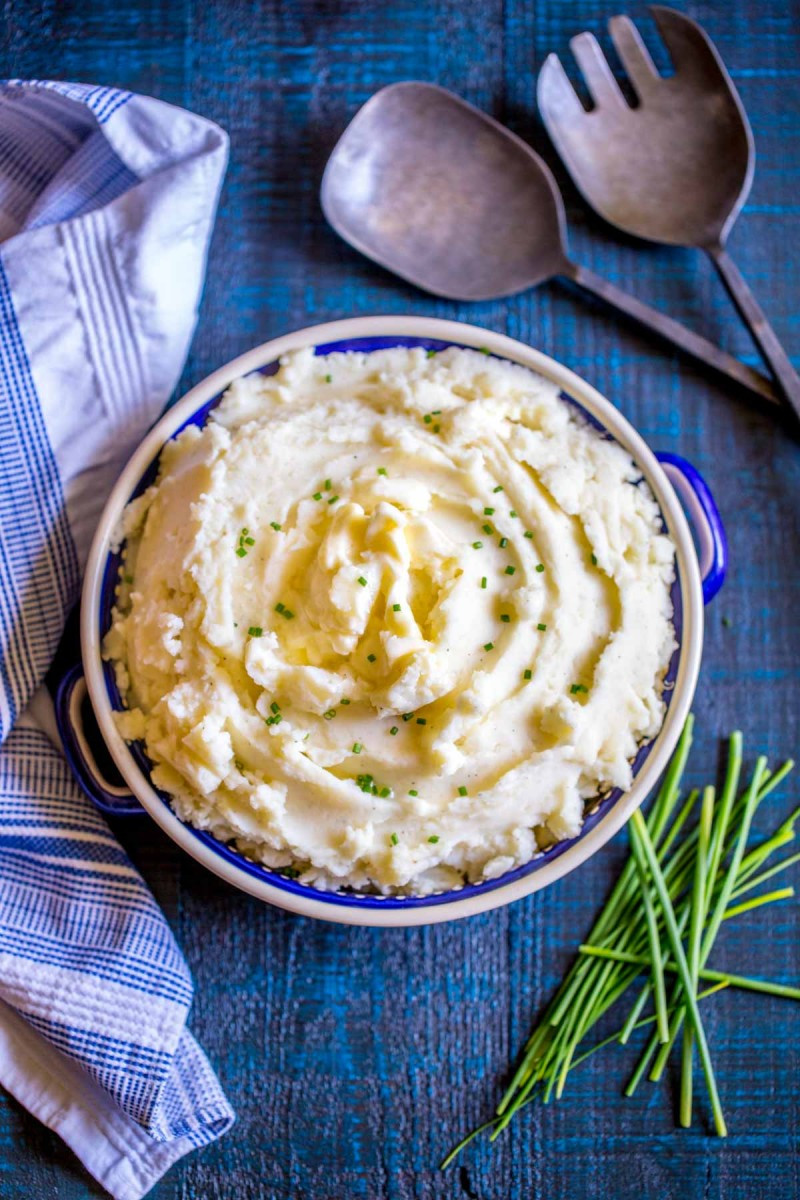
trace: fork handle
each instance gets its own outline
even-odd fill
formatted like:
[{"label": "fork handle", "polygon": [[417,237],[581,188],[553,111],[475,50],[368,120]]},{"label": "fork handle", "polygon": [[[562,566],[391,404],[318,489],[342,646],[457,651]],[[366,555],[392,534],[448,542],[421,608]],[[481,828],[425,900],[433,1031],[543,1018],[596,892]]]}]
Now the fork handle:
[{"label": "fork handle", "polygon": [[737,266],[723,247],[715,245],[706,248],[738,310],[774,375],[784,396],[791,406],[796,416],[800,419],[800,379],[787,354]]},{"label": "fork handle", "polygon": [[646,304],[579,264],[568,262],[559,273],[568,278],[676,346],[761,398],[774,404],[780,404],[780,397],[770,379],[679,322]]}]

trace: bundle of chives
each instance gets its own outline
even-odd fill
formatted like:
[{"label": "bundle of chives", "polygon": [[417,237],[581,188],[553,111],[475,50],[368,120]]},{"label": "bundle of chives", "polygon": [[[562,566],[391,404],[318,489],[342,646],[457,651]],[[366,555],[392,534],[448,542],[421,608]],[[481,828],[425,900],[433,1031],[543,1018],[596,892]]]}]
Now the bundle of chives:
[{"label": "bundle of chives", "polygon": [[[726,774],[718,802],[714,787],[690,792],[680,806],[680,785],[692,739],[693,721],[690,716],[647,818],[636,811],[630,825],[631,854],[570,970],[527,1041],[520,1062],[491,1120],[469,1134],[442,1162],[445,1168],[475,1135],[490,1128],[493,1141],[523,1107],[540,1095],[544,1102],[562,1096],[569,1072],[600,1048],[615,1043],[626,1044],[635,1028],[654,1027],[624,1094],[632,1096],[655,1055],[649,1078],[658,1080],[682,1028],[680,1123],[691,1124],[694,1051],[696,1047],[710,1097],[716,1131],[721,1137],[727,1133],[698,1002],[725,987],[735,987],[800,1000],[800,988],[711,969],[706,965],[722,922],[794,895],[789,886],[743,900],[769,879],[800,861],[796,853],[762,871],[767,858],[794,838],[794,825],[800,810],[793,812],[770,837],[748,850],[752,821],[762,801],[779,785],[793,767],[791,760],[772,773],[763,757],[758,759],[749,785],[739,794],[742,754],[741,734],[731,734]],[[646,977],[620,1030],[587,1050],[582,1048],[583,1039],[611,1007],[629,991],[644,973]],[[653,1015],[641,1016],[652,996]],[[700,801],[699,820],[688,825]],[[714,984],[699,992],[700,981]]]}]

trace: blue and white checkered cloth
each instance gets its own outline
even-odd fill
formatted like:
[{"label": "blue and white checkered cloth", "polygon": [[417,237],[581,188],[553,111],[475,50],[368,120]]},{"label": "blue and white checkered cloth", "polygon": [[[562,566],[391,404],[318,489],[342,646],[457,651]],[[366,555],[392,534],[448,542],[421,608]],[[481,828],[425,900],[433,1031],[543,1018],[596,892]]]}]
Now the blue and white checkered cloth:
[{"label": "blue and white checkered cloth", "polygon": [[230,1126],[234,1115],[203,1053],[185,1026],[193,995],[189,970],[153,897],[102,819],[78,789],[51,735],[53,725],[41,684],[78,593],[81,568],[100,509],[122,462],[166,402],[179,376],[194,326],[210,234],[227,156],[227,137],[212,123],[161,102],[106,88],[38,81],[0,83],[0,1081],[23,1105],[62,1136],[98,1180],[119,1200],[138,1200],[178,1156],[217,1137]]}]

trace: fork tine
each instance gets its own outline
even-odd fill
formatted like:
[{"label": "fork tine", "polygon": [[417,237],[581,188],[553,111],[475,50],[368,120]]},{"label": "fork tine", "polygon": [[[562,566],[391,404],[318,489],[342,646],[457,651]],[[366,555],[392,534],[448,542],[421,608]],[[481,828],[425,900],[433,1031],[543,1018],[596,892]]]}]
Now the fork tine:
[{"label": "fork tine", "polygon": [[595,36],[589,32],[582,32],[571,39],[570,46],[596,106],[607,106],[628,107],[623,95],[613,75],[603,52]]},{"label": "fork tine", "polygon": [[537,85],[537,101],[544,117],[552,116],[554,120],[561,119],[568,123],[586,115],[583,106],[574,89],[558,56],[554,53],[550,53],[541,67]]},{"label": "fork tine", "polygon": [[660,78],[649,52],[635,24],[626,15],[619,15],[611,18],[607,24],[615,49],[637,95],[641,101],[646,94]]},{"label": "fork tine", "polygon": [[676,74],[703,74],[709,70],[715,75],[719,75],[720,64],[716,51],[704,31],[692,19],[673,9],[659,5],[650,5],[649,8],[661,37],[667,48]]}]

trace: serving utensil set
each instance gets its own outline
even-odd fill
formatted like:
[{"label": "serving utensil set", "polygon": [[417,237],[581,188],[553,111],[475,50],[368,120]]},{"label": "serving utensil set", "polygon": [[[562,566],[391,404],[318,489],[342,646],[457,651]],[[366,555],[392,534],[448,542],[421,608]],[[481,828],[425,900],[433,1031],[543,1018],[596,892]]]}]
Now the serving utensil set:
[{"label": "serving utensil set", "polygon": [[593,102],[586,111],[556,54],[549,55],[540,71],[537,92],[540,111],[551,139],[582,196],[606,221],[624,232],[649,241],[700,248],[710,256],[773,376],[768,378],[708,340],[569,258],[563,198],[547,165],[525,142],[453,93],[424,82],[399,83],[380,90],[355,116],[331,154],[322,182],[321,203],[329,223],[350,244],[389,270],[433,294],[460,300],[483,300],[513,294],[558,276],[574,282],[769,404],[782,403],[800,417],[800,377],[724,245],[749,192],[753,174],[753,139],[741,101],[713,44],[695,21],[671,9],[653,5],[651,10],[675,72],[661,77],[634,23],[624,15],[609,20],[609,32],[638,103],[629,105],[593,33],[580,33],[569,43]]}]

